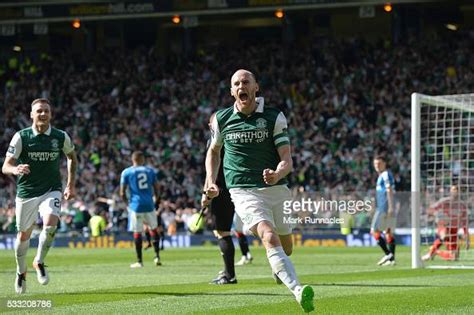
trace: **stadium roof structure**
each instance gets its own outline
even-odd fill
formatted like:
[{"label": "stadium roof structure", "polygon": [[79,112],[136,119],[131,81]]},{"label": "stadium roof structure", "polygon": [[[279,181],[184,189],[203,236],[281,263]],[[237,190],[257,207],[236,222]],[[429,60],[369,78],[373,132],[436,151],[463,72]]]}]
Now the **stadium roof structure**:
[{"label": "stadium roof structure", "polygon": [[[8,2],[0,3],[0,25],[15,24],[49,23],[70,21],[75,18],[79,18],[84,21],[148,18],[169,17],[177,14],[184,16],[216,15],[234,13],[251,13],[272,11],[277,8],[289,11],[351,7],[384,5],[387,1],[381,0],[220,0],[198,1],[180,0],[160,1],[152,0],[130,1],[104,0],[23,0],[16,2]],[[453,3],[453,1],[445,0],[392,0],[391,5],[417,3]],[[461,0],[457,3],[469,3]]]}]

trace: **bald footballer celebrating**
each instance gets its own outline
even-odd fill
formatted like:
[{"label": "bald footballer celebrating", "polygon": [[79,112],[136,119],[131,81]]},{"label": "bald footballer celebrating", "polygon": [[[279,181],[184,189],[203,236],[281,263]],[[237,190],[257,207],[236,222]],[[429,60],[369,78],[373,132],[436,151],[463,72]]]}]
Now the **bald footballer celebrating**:
[{"label": "bald footballer celebrating", "polygon": [[313,300],[314,292],[310,286],[300,284],[289,256],[292,252],[291,226],[283,221],[283,202],[292,198],[287,185],[286,177],[292,170],[292,160],[286,119],[283,113],[275,108],[265,106],[263,98],[255,96],[259,88],[254,73],[242,69],[235,72],[231,79],[231,95],[236,99],[233,106],[218,111],[212,121],[212,140],[206,156],[206,170],[207,194],[210,199],[219,195],[219,187],[215,184],[221,159],[220,150],[224,147],[225,152],[223,162],[225,180],[237,213],[244,224],[244,229],[259,237],[266,250],[268,260],[277,279],[285,284],[306,313],[314,310]]}]

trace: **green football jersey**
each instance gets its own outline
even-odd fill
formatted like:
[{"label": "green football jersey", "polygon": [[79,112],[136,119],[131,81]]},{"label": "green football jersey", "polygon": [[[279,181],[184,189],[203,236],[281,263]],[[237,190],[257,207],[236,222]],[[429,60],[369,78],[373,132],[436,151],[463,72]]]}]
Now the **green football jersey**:
[{"label": "green football jersey", "polygon": [[[283,145],[290,145],[287,129],[287,122],[283,113],[277,109],[272,107],[264,107],[264,102],[263,98],[257,98],[257,107],[254,113],[249,116],[239,112],[235,106],[220,110],[218,110],[212,123],[212,128],[213,132],[212,141],[219,145],[223,145],[225,152],[223,162],[223,166],[226,184],[229,189],[238,187],[243,188],[268,187],[263,178],[263,170],[267,168],[275,170],[280,161],[280,157],[277,148]],[[288,184],[286,178],[282,178],[276,185]]]},{"label": "green football jersey", "polygon": [[62,183],[60,173],[60,164],[61,150],[66,154],[74,150],[74,148],[69,137],[64,131],[50,127],[45,133],[41,134],[37,132],[31,127],[20,130],[14,136],[7,151],[7,155],[17,159],[17,164],[29,164],[31,173],[23,175],[17,177],[17,196],[21,198],[31,198],[43,195],[49,191],[62,191]]}]

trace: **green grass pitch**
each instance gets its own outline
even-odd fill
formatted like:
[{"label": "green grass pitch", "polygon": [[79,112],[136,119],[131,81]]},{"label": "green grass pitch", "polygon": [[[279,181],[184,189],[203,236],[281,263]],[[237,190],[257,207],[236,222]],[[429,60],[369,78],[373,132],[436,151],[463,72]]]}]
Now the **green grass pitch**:
[{"label": "green grass pitch", "polygon": [[[35,274],[30,266],[27,277],[28,293],[19,297],[14,292],[15,263],[12,251],[0,251],[0,312],[30,313],[35,310],[17,310],[6,307],[7,301],[14,299],[45,299],[53,301],[52,313],[65,314],[91,313],[100,314],[259,314],[298,314],[303,312],[285,287],[274,283],[262,248],[252,248],[254,264],[236,268],[239,283],[235,285],[217,286],[207,284],[222,267],[221,258],[216,246],[184,249],[167,249],[162,252],[163,266],[155,267],[152,263],[153,255],[150,250],[144,253],[145,268],[131,270],[128,265],[135,260],[134,249],[74,249],[52,248],[47,260],[51,281],[46,287],[37,283]],[[381,256],[379,248],[295,248],[292,258],[301,282],[313,285],[315,292],[316,313],[329,314],[474,314],[474,270],[410,270],[410,249],[399,246],[396,267],[379,267],[375,264]],[[30,249],[28,256],[29,267],[36,249]]]}]

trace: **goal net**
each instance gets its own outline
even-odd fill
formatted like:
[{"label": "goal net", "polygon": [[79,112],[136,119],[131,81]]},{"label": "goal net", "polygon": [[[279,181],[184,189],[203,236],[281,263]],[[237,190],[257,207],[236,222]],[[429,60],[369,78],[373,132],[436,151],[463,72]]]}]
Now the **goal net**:
[{"label": "goal net", "polygon": [[430,96],[414,93],[412,97],[412,140],[411,157],[412,177],[412,267],[443,268],[474,268],[474,249],[468,250],[469,244],[469,238],[474,241],[474,215],[473,211],[474,199],[474,94],[468,94],[437,96]]}]

